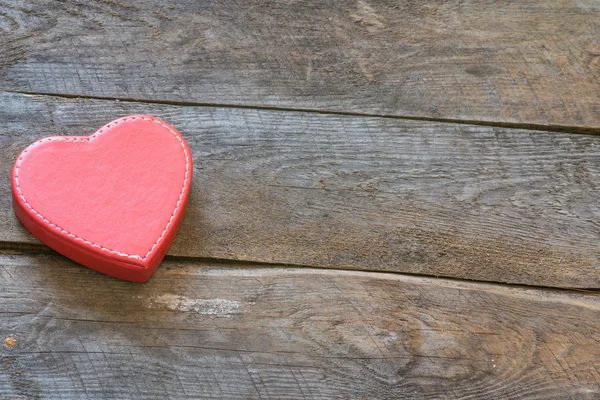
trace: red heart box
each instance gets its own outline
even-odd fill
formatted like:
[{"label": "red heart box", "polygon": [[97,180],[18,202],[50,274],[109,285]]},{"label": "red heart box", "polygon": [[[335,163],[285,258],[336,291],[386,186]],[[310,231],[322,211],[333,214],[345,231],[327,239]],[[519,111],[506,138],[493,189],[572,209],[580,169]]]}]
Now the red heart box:
[{"label": "red heart box", "polygon": [[189,147],[177,130],[163,121],[150,116],[136,115],[118,119],[106,125],[91,136],[81,137],[50,137],[37,141],[24,150],[17,159],[12,174],[13,202],[16,215],[32,234],[52,248],[75,261],[100,272],[129,281],[144,282],[151,276],[168,251],[182,222],[192,179],[192,159]]}]

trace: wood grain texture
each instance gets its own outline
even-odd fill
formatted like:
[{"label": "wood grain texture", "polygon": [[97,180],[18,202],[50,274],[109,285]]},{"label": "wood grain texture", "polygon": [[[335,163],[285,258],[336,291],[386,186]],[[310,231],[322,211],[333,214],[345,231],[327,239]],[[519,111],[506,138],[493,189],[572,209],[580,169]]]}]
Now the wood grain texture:
[{"label": "wood grain texture", "polygon": [[222,265],[201,265],[167,261],[147,284],[132,284],[103,276],[58,256],[2,255],[0,259],[0,339],[10,338],[12,345],[0,347],[0,394],[11,399],[98,399],[213,398],[232,399],[284,398],[289,399],[596,399],[600,394],[600,300],[597,296],[398,276],[390,274],[286,268],[245,268]]},{"label": "wood grain texture", "polygon": [[188,1],[168,2],[153,0],[121,1],[36,1],[2,0],[0,7],[0,89],[144,99],[299,108],[480,121],[600,128],[600,3],[590,0],[511,1],[507,0],[440,0],[248,1]]},{"label": "wood grain texture", "polygon": [[38,243],[15,219],[10,200],[10,170],[19,152],[36,139],[51,135],[87,135],[116,117],[145,112],[163,118],[178,128],[191,146],[195,169],[189,207],[182,228],[169,254],[175,255],[328,267],[394,271],[492,281],[566,287],[600,288],[600,204],[600,136],[574,135],[465,125],[301,113],[201,107],[180,107],[109,101],[74,100],[5,94],[0,95],[0,142],[0,240],[18,243]]}]

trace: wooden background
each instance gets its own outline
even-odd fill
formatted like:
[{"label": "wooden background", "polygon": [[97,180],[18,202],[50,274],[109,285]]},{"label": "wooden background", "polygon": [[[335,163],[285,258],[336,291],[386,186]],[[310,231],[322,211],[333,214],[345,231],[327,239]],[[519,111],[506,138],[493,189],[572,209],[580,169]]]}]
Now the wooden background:
[{"label": "wooden background", "polygon": [[[0,399],[310,398],[369,399],[536,399],[600,399],[600,3],[592,0],[506,1],[379,0],[363,1],[100,1],[0,0],[0,365]],[[174,125],[188,141],[194,157],[194,182],[184,224],[165,262],[146,285],[126,283],[87,270],[50,251],[19,224],[10,205],[10,170],[19,152],[35,139],[51,135],[88,135],[110,120],[136,112],[155,115]]]}]

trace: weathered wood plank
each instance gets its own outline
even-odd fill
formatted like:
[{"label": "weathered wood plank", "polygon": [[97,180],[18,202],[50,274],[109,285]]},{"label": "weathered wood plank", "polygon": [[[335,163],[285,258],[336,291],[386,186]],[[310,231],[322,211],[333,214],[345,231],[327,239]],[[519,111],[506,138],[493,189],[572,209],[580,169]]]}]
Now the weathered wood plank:
[{"label": "weathered wood plank", "polygon": [[0,141],[0,241],[37,243],[15,219],[10,200],[10,170],[19,152],[34,140],[43,136],[90,134],[115,117],[136,113],[150,113],[168,120],[181,131],[191,146],[195,166],[193,188],[186,219],[170,254],[174,255],[345,268],[376,269],[492,281],[568,287],[600,287],[600,202],[600,137],[399,120],[221,108],[179,107],[105,101],[73,100],[5,94],[0,96]]},{"label": "weathered wood plank", "polygon": [[1,256],[0,261],[0,339],[10,338],[0,350],[0,393],[11,398],[99,398],[122,399],[168,398],[405,399],[456,399],[489,398],[516,399],[592,399],[600,396],[600,298],[596,296],[409,277],[389,274],[288,268],[248,268],[166,261],[147,284],[130,284],[95,273],[58,256]]},{"label": "weathered wood plank", "polygon": [[82,2],[3,0],[0,4],[0,89],[116,97],[334,110],[409,116],[600,128],[600,3],[591,0],[509,1],[408,0],[280,1],[180,1],[173,3],[154,0]]}]

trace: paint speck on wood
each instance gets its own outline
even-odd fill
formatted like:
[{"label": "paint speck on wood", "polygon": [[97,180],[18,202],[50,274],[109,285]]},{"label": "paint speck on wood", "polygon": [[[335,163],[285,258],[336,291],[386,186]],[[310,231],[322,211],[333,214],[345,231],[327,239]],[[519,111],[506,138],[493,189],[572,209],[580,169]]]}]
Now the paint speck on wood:
[{"label": "paint speck on wood", "polygon": [[239,302],[225,299],[196,299],[178,295],[170,294],[164,294],[148,298],[148,304],[150,308],[159,309],[165,309],[184,312],[190,312],[202,315],[229,316],[241,313],[241,306]]},{"label": "paint speck on wood", "polygon": [[8,349],[12,349],[18,342],[16,338],[11,336],[7,337],[3,340],[3,346]]}]

